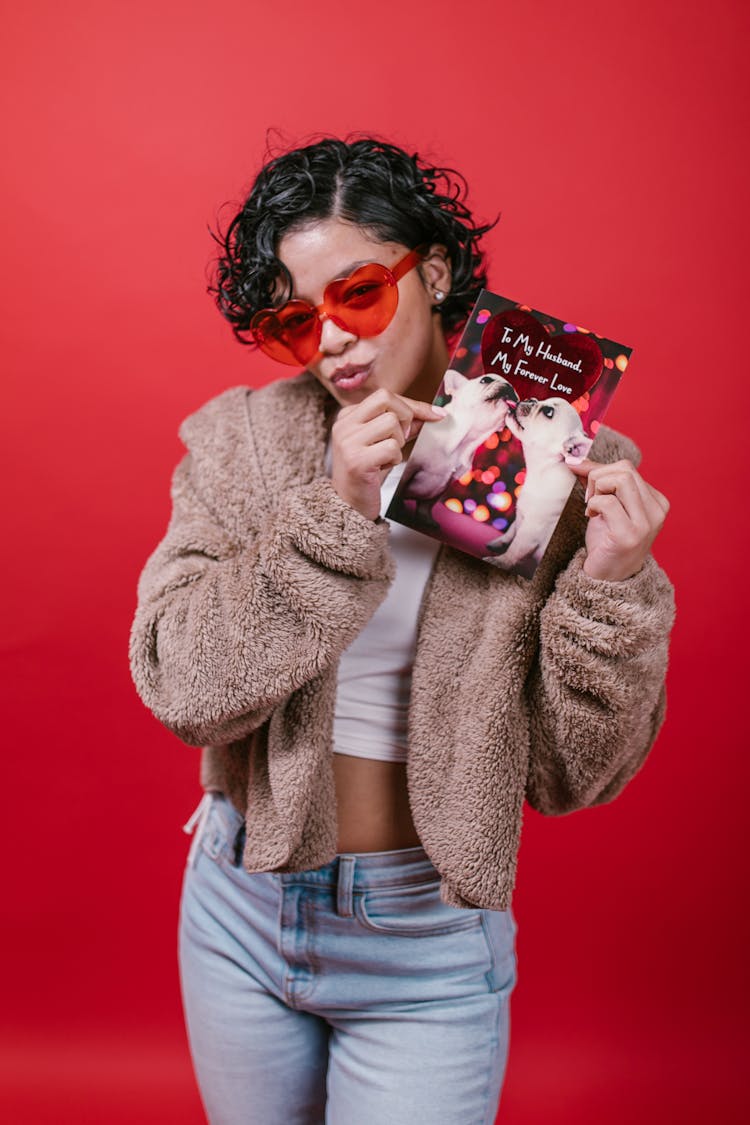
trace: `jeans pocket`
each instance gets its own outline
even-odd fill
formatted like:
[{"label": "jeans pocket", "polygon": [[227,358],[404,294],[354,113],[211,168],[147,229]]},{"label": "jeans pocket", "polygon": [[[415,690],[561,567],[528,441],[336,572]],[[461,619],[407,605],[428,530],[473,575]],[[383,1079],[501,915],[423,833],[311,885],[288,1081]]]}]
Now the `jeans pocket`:
[{"label": "jeans pocket", "polygon": [[461,909],[445,904],[440,897],[440,882],[438,878],[429,882],[389,888],[367,890],[360,896],[356,906],[357,917],[364,927],[377,933],[411,937],[420,937],[474,930],[481,927],[481,911],[469,908]]},{"label": "jeans pocket", "polygon": [[234,863],[234,846],[237,834],[243,823],[243,818],[225,794],[217,791],[206,791],[183,828],[186,833],[193,833],[193,837],[186,861],[188,866],[195,866],[199,849],[217,863]]}]

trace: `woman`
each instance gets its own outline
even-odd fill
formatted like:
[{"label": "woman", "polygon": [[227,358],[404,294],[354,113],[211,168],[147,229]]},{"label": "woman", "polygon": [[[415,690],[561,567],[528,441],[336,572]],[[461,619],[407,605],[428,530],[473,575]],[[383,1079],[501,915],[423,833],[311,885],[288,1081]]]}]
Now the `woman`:
[{"label": "woman", "polygon": [[552,816],[613,799],[641,766],[663,721],[668,640],[674,614],[672,586],[648,550],[669,509],[666,499],[637,472],[638,450],[628,439],[602,426],[561,523],[532,582],[517,578],[383,518],[415,436],[441,414],[430,406],[449,360],[449,347],[485,281],[476,228],[451,177],[386,143],[326,140],[278,157],[263,169],[225,235],[215,286],[217,303],[237,334],[286,364],[282,378],[259,390],[232,387],[187,418],[179,431],[188,451],[173,474],[171,525],[142,573],[130,649],[133,678],[144,702],[182,741],[201,747],[203,799],[185,828],[195,831],[184,876],[179,933],[181,982],[192,1055],[209,1120],[224,1125],[432,1123],[469,1125],[494,1122],[508,1055],[510,996],[516,980],[515,923],[511,906],[523,801]]}]

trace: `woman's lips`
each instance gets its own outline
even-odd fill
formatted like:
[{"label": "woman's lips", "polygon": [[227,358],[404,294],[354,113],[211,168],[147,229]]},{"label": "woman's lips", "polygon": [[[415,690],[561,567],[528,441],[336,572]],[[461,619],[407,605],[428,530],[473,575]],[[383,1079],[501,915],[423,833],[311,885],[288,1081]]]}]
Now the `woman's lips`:
[{"label": "woman's lips", "polygon": [[343,391],[357,390],[364,385],[371,371],[372,363],[365,365],[349,365],[338,370],[331,377],[331,381],[336,388]]}]

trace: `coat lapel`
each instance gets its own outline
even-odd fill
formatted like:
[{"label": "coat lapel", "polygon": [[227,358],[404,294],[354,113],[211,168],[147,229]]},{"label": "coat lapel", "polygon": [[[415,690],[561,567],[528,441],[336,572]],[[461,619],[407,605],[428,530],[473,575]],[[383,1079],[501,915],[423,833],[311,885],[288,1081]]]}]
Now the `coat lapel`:
[{"label": "coat lapel", "polygon": [[275,495],[295,485],[308,483],[325,473],[324,461],[329,422],[337,404],[322,385],[307,371],[294,377],[273,383],[249,395],[248,408],[250,429],[258,460],[257,471],[267,498],[272,507]]}]

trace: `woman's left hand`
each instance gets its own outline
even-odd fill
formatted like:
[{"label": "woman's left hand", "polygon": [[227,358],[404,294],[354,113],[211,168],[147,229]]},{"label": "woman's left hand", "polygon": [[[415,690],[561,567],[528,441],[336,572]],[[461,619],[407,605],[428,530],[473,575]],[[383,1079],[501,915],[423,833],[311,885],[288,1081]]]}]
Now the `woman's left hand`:
[{"label": "woman's left hand", "polygon": [[585,541],[587,553],[582,569],[591,577],[615,581],[627,579],[640,571],[655,538],[663,524],[670,506],[666,497],[643,479],[630,460],[624,459],[611,463],[599,463],[586,458],[578,465],[568,466],[577,474],[586,479],[586,514],[589,518]]}]

